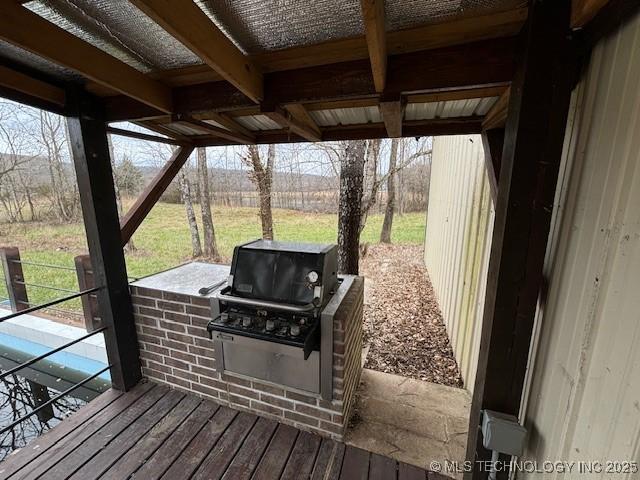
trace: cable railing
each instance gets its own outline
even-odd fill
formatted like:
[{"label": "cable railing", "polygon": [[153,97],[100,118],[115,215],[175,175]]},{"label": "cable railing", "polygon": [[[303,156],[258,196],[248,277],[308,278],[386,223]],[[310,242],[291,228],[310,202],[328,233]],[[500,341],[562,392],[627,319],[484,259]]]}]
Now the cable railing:
[{"label": "cable railing", "polygon": [[76,270],[75,268],[63,265],[51,264],[35,262],[22,260],[13,259],[8,261],[17,264],[35,266],[64,270],[75,272]]},{"label": "cable railing", "polygon": [[61,297],[52,301],[24,309],[17,312],[14,312],[1,318],[0,319],[0,323],[13,318],[40,310],[48,308],[54,305],[68,301],[82,296],[88,294],[95,292],[101,289],[103,287],[96,287],[88,289],[63,297]]}]

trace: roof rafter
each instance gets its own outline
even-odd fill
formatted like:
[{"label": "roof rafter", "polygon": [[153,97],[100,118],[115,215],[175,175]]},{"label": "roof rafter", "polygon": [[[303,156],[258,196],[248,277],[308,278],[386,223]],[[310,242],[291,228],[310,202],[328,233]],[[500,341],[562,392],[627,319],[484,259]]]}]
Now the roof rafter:
[{"label": "roof rafter", "polygon": [[404,113],[406,105],[406,101],[399,95],[383,97],[380,101],[379,106],[379,110],[389,138],[398,138],[402,136],[402,132]]},{"label": "roof rafter", "polygon": [[197,5],[193,0],[131,0],[137,7],[198,56],[210,67],[232,84],[253,101],[258,102],[263,99],[263,82],[262,75],[257,65],[240,51]]},{"label": "roof rafter", "polygon": [[241,133],[232,131],[222,128],[216,126],[189,116],[180,114],[173,117],[173,122],[184,123],[191,127],[199,130],[208,135],[232,141],[233,142],[241,144],[251,144],[255,143],[255,139],[253,135],[248,135]]},{"label": "roof rafter", "polygon": [[59,107],[65,107],[65,92],[63,89],[20,72],[0,64],[0,86],[11,89],[52,104]]},{"label": "roof rafter", "polygon": [[286,110],[281,107],[277,106],[272,108],[266,107],[261,108],[261,113],[267,116],[282,128],[291,132],[311,142],[317,142],[322,140],[322,135],[320,130],[315,123],[311,124],[306,121],[305,120],[295,116],[290,110]]},{"label": "roof rafter", "polygon": [[571,27],[576,28],[582,27],[595,17],[598,12],[610,1],[608,0],[572,0],[571,19]]},{"label": "roof rafter", "polygon": [[0,5],[0,38],[8,42],[65,67],[76,71],[88,78],[165,113],[171,112],[172,106],[171,92],[168,87],[155,80],[151,79],[132,67],[86,42],[12,1],[2,1]]},{"label": "roof rafter", "polygon": [[489,110],[486,114],[482,124],[484,130],[488,130],[496,128],[501,128],[505,126],[508,110],[510,94],[511,94],[511,89],[509,86],[501,95],[493,106]]},{"label": "roof rafter", "polygon": [[385,21],[384,0],[361,0],[361,6],[366,35],[366,39],[375,87],[377,92],[382,93],[385,88],[387,64],[387,50],[385,34]]}]

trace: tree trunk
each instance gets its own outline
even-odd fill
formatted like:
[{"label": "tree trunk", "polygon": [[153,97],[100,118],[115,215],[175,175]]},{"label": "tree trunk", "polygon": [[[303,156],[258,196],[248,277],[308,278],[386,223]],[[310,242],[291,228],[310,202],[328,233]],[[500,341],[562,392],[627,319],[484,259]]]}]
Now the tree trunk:
[{"label": "tree trunk", "polygon": [[363,185],[363,191],[360,224],[360,234],[364,229],[369,213],[377,200],[377,192],[380,185],[377,172],[378,168],[378,160],[381,143],[380,139],[367,140],[366,146],[365,167]]},{"label": "tree trunk", "polygon": [[391,232],[395,207],[395,171],[397,164],[398,145],[399,141],[397,138],[393,138],[391,144],[391,148],[389,166],[389,173],[387,179],[387,201],[384,219],[380,237],[380,243],[391,243]]},{"label": "tree trunk", "polygon": [[256,145],[249,145],[247,155],[242,157],[243,162],[251,168],[250,174],[250,178],[258,190],[258,197],[259,213],[261,221],[263,239],[273,240],[274,235],[273,228],[272,205],[272,190],[273,168],[275,160],[275,145],[269,145],[266,166],[262,163],[259,150]]},{"label": "tree trunk", "polygon": [[262,234],[264,239],[273,240],[273,223],[271,199],[272,181],[272,175],[273,165],[275,158],[275,146],[271,144],[268,147],[268,155],[266,169],[265,167],[259,183],[259,195],[260,215],[262,227]]},{"label": "tree trunk", "polygon": [[202,256],[202,249],[200,240],[198,227],[192,201],[190,185],[184,170],[180,171],[179,183],[182,199],[185,207],[187,218],[190,230],[192,247],[192,253],[193,257],[198,257]]},{"label": "tree trunk", "polygon": [[359,140],[346,143],[344,154],[341,159],[339,208],[338,221],[338,270],[344,274],[359,274],[359,248],[361,213],[364,174],[365,154],[365,141]]},{"label": "tree trunk", "polygon": [[217,261],[220,257],[217,247],[210,202],[209,182],[208,173],[208,165],[206,155],[206,150],[203,146],[197,149],[197,162],[199,185],[199,196],[201,211],[203,232],[204,254],[207,257]]}]

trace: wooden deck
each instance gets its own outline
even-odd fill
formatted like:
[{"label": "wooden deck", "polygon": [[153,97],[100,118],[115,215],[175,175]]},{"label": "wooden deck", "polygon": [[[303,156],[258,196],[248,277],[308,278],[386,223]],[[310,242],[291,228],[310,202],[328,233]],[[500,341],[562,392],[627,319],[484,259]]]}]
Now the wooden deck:
[{"label": "wooden deck", "polygon": [[241,479],[410,480],[433,478],[438,475],[411,466],[247,413],[234,410],[193,396],[151,383],[141,383],[128,393],[109,390],[53,429],[0,463],[0,479],[123,479]]}]

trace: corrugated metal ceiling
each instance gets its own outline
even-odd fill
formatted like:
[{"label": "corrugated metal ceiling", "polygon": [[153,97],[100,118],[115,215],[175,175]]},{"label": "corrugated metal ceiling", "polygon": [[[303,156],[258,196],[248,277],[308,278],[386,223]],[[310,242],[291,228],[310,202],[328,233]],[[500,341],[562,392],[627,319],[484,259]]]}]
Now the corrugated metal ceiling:
[{"label": "corrugated metal ceiling", "polygon": [[475,115],[482,116],[486,114],[493,104],[497,101],[498,97],[489,97],[485,98],[481,98],[424,103],[411,103],[407,105],[405,112],[405,120],[423,120],[440,118],[466,117]]}]

